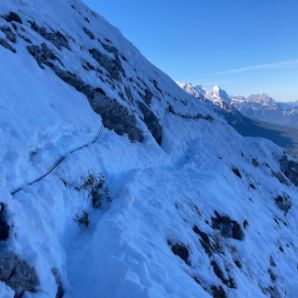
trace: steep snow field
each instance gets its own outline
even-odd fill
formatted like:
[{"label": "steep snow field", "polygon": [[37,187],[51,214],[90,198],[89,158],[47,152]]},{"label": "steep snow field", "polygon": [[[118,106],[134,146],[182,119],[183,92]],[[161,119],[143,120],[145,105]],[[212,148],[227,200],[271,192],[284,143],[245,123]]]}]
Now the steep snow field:
[{"label": "steep snow field", "polygon": [[259,138],[243,138],[205,102],[185,93],[168,77],[152,65],[114,28],[79,1],[65,0],[2,0],[0,4],[0,86],[1,186],[0,217],[0,297],[134,298],[251,297],[295,297],[298,290],[297,272],[298,260],[297,192],[298,178],[298,164],[270,141]]}]

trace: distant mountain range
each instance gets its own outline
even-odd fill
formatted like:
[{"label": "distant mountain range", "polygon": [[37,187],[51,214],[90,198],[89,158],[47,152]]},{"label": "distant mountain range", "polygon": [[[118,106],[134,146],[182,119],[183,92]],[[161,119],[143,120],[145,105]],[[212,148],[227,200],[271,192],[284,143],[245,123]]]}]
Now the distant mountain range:
[{"label": "distant mountain range", "polygon": [[248,97],[238,96],[231,96],[217,85],[210,90],[208,90],[199,85],[193,85],[190,83],[176,83],[188,93],[196,97],[211,103],[218,107],[217,109],[218,113],[223,115],[227,122],[237,130],[241,135],[254,137],[257,136],[269,139],[276,144],[286,149],[292,155],[298,157],[298,101],[292,102],[279,102],[273,99],[266,94],[262,94],[252,95]]},{"label": "distant mountain range", "polygon": [[257,94],[246,97],[242,96],[231,96],[217,85],[210,90],[205,89],[199,85],[193,85],[190,83],[177,83],[180,87],[189,93],[197,97],[208,99],[218,106],[222,107],[226,104],[232,105],[234,107],[244,115],[250,118],[293,128],[298,128],[298,101],[292,102],[278,102],[266,94]]}]

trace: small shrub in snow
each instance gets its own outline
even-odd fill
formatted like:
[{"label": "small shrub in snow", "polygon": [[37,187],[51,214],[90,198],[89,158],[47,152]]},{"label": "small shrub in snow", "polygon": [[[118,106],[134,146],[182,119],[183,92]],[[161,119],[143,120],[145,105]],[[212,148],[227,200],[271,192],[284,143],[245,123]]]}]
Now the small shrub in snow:
[{"label": "small shrub in snow", "polygon": [[92,175],[90,174],[87,178],[83,185],[77,188],[78,190],[83,189],[85,189],[90,192],[92,203],[93,208],[101,208],[103,204],[108,203],[110,203],[112,200],[110,195],[109,188],[105,185],[105,181],[103,176],[98,176]]},{"label": "small shrub in snow", "polygon": [[87,211],[83,211],[81,214],[77,214],[75,220],[76,221],[77,221],[80,226],[83,226],[87,228],[89,227],[89,213]]}]

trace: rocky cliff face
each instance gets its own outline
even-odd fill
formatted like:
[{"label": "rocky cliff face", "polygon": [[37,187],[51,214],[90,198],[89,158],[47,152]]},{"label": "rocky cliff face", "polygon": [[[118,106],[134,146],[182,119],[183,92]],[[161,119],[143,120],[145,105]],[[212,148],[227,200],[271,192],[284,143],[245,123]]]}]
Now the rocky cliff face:
[{"label": "rocky cliff face", "polygon": [[0,82],[1,183],[0,222],[0,297],[126,297],[130,298],[161,297],[294,297],[297,290],[296,276],[297,272],[297,163],[271,142],[262,139],[242,137],[206,102],[185,93],[163,73],[147,61],[117,30],[79,1],[63,0],[2,0],[0,6],[0,55],[1,59]]}]

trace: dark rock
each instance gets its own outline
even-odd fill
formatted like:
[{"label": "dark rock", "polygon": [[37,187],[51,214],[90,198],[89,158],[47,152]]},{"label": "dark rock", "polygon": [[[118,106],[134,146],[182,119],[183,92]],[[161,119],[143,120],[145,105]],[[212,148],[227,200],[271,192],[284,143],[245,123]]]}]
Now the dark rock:
[{"label": "dark rock", "polygon": [[92,104],[94,111],[100,115],[101,115],[103,123],[106,128],[114,130],[117,134],[122,135],[126,133],[132,142],[143,142],[144,138],[142,130],[137,127],[136,119],[134,115],[126,108],[116,101],[106,96],[99,95],[95,98]]},{"label": "dark rock", "polygon": [[2,31],[5,35],[8,40],[13,43],[15,43],[17,38],[16,34],[13,31],[10,27],[6,26],[2,26],[0,27],[0,31]]},{"label": "dark rock", "polygon": [[168,245],[170,246],[173,253],[173,254],[178,256],[188,265],[190,265],[191,264],[189,260],[189,252],[187,246],[181,243],[173,243],[170,241],[168,241]]},{"label": "dark rock", "polygon": [[98,63],[100,65],[110,74],[111,78],[112,78],[119,81],[121,78],[121,74],[125,77],[125,73],[122,65],[120,60],[118,56],[115,56],[115,59],[113,59],[104,54],[103,54],[96,49],[90,49],[89,51],[92,56]]},{"label": "dark rock", "polygon": [[211,286],[211,289],[213,298],[227,298],[227,296],[222,286],[213,286],[215,285]]},{"label": "dark rock", "polygon": [[21,18],[17,13],[13,12],[9,12],[9,14],[5,15],[3,18],[8,22],[16,22],[20,24],[23,24],[23,22]]},{"label": "dark rock", "polygon": [[244,238],[244,234],[241,228],[241,227],[236,221],[232,220],[227,216],[222,216],[218,214],[219,213],[215,211],[215,217],[212,217],[212,227],[215,229],[219,230],[222,236],[226,238],[232,238],[238,240],[243,240]]},{"label": "dark rock", "polygon": [[32,45],[27,46],[27,49],[28,51],[33,57],[37,62],[41,68],[45,68],[43,66],[45,65],[50,67],[54,67],[53,61],[59,61],[61,65],[62,62],[60,60],[52,50],[44,43],[43,42],[40,46]]},{"label": "dark rock", "polygon": [[249,187],[255,190],[256,190],[256,188],[254,184],[250,183],[249,182]]},{"label": "dark rock", "polygon": [[212,116],[208,115],[203,115],[199,113],[194,115],[188,114],[183,114],[176,112],[171,104],[170,103],[167,109],[167,113],[168,112],[178,117],[180,117],[184,119],[195,120],[205,120],[211,122],[214,120]]},{"label": "dark rock", "polygon": [[82,93],[89,99],[90,103],[92,103],[92,99],[95,97],[96,93],[95,89],[91,86],[87,84],[79,77],[75,74],[68,71],[63,70],[58,67],[54,66],[52,66],[52,68],[56,75],[62,80],[74,88],[78,91]]},{"label": "dark rock", "polygon": [[147,88],[145,90],[145,95],[143,96],[142,97],[146,104],[149,105],[150,105],[153,97],[153,93]]},{"label": "dark rock", "polygon": [[60,50],[63,48],[69,49],[70,51],[70,48],[68,40],[61,32],[52,30],[53,29],[48,29],[45,27],[39,26],[36,22],[32,21],[30,21],[31,28],[45,39],[52,43],[55,46]]},{"label": "dark rock", "polygon": [[193,230],[196,234],[200,236],[200,242],[203,248],[208,255],[211,256],[213,251],[214,250],[209,238],[207,234],[203,232],[195,225],[193,228]]},{"label": "dark rock", "polygon": [[26,262],[22,260],[17,256],[12,253],[8,252],[3,252],[3,250],[0,254],[0,280],[4,282],[4,283],[15,291],[15,297],[18,298],[23,296],[26,291],[33,292],[35,291],[39,284],[39,280],[33,267],[29,266]]},{"label": "dark rock", "polygon": [[252,161],[252,165],[255,167],[259,167],[259,163],[257,159],[255,158],[253,158]]},{"label": "dark rock", "polygon": [[52,273],[55,279],[56,285],[57,287],[56,296],[54,297],[59,298],[63,298],[64,294],[65,294],[65,290],[62,282],[61,276],[57,268],[52,268]]},{"label": "dark rock", "polygon": [[140,102],[137,102],[140,109],[143,114],[144,118],[144,121],[147,127],[158,144],[160,145],[162,141],[162,128],[157,117],[156,116],[146,105]]},{"label": "dark rock", "polygon": [[116,56],[120,55],[119,54],[118,49],[113,46],[108,45],[101,42],[102,45],[105,50],[109,52],[114,54]]},{"label": "dark rock", "polygon": [[2,38],[0,38],[0,45],[5,48],[9,50],[14,53],[16,53],[16,51],[14,47],[10,45],[10,44],[6,39]]},{"label": "dark rock", "polygon": [[83,30],[86,35],[92,40],[96,39],[95,38],[95,35],[88,29],[85,27],[83,27]]},{"label": "dark rock", "polygon": [[290,183],[281,172],[277,172],[271,171],[272,176],[273,176],[279,180],[279,182],[288,186],[290,185]]},{"label": "dark rock", "polygon": [[298,162],[297,162],[293,160],[289,160],[287,156],[285,154],[280,160],[280,164],[281,170],[286,177],[296,186],[298,186]]},{"label": "dark rock", "polygon": [[233,173],[240,178],[242,178],[242,176],[239,170],[240,169],[233,167],[235,168],[232,168]]},{"label": "dark rock", "polygon": [[6,205],[4,203],[0,203],[0,241],[4,241],[8,239],[9,237],[10,226],[7,224],[6,213]]},{"label": "dark rock", "polygon": [[124,88],[127,100],[128,100],[128,102],[132,103],[133,101],[133,96],[130,88],[126,86]]},{"label": "dark rock", "polygon": [[163,95],[163,93],[161,89],[160,89],[158,84],[156,80],[152,80],[152,82],[155,88]]},{"label": "dark rock", "polygon": [[230,277],[227,279],[217,263],[213,260],[212,259],[211,263],[213,270],[215,274],[224,284],[230,288],[236,288],[236,286],[234,280]]},{"label": "dark rock", "polygon": [[283,196],[279,195],[273,200],[275,200],[275,204],[279,207],[277,208],[281,209],[286,215],[291,208],[292,206],[292,204],[291,200],[288,194],[284,194]]},{"label": "dark rock", "polygon": [[75,220],[80,226],[84,226],[86,228],[90,227],[89,226],[90,221],[89,220],[89,213],[86,211],[84,211],[80,214],[76,214]]}]

